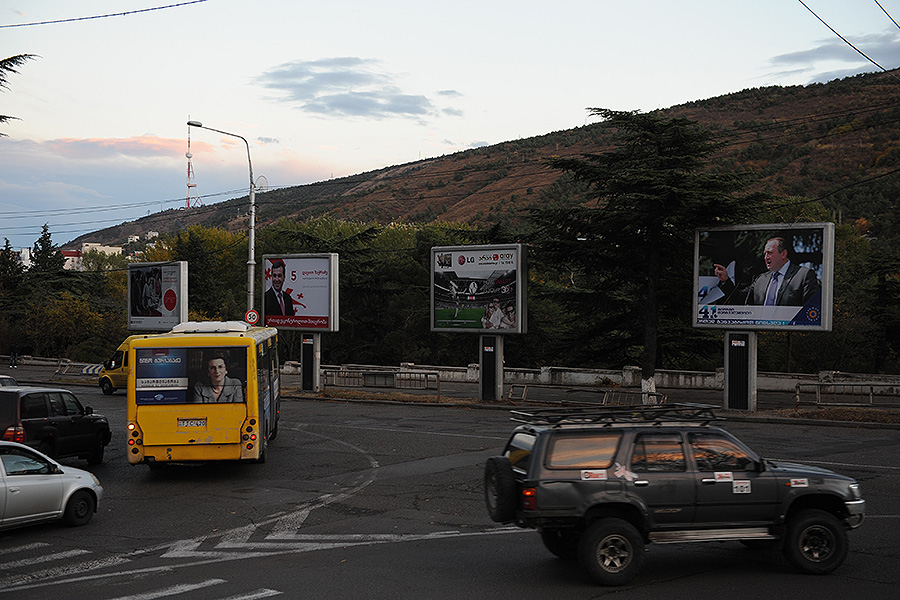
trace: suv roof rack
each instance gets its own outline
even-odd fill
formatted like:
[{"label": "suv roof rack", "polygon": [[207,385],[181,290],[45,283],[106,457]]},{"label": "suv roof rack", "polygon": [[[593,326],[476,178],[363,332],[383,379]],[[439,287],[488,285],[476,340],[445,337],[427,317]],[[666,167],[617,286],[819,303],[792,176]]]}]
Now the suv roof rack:
[{"label": "suv roof rack", "polygon": [[583,407],[536,409],[528,411],[512,410],[510,420],[531,425],[550,425],[554,426],[571,425],[598,424],[610,425],[620,423],[645,423],[658,425],[663,423],[688,422],[707,424],[711,421],[725,420],[714,414],[714,405],[687,403],[674,403],[663,405],[640,405],[605,407]]}]

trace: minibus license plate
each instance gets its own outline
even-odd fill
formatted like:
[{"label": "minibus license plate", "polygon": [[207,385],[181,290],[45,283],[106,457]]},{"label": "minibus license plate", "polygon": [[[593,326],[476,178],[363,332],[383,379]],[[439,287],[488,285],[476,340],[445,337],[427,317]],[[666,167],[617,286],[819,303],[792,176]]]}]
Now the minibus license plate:
[{"label": "minibus license plate", "polygon": [[207,423],[207,419],[188,419],[178,418],[178,427],[206,427]]}]

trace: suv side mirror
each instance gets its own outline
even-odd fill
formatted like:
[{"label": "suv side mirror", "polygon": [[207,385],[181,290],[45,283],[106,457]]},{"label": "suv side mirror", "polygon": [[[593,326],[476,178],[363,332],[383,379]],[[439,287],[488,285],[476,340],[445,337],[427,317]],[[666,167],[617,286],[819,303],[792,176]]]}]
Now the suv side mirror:
[{"label": "suv side mirror", "polygon": [[85,407],[84,408],[84,413],[85,415],[89,415],[93,414],[93,411],[92,407],[88,406],[87,406]]}]

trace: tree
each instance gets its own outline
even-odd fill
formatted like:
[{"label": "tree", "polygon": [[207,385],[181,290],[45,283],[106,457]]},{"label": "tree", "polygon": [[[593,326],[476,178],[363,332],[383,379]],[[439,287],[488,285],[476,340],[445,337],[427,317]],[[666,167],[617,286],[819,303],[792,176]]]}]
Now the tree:
[{"label": "tree", "polygon": [[54,273],[63,270],[65,263],[65,259],[58,247],[52,243],[51,235],[49,231],[49,226],[45,223],[42,227],[42,233],[38,240],[34,243],[31,256],[32,262],[30,269],[31,272],[42,273]]},{"label": "tree", "polygon": [[609,152],[551,160],[551,166],[567,171],[583,187],[576,200],[535,207],[529,216],[537,231],[540,249],[559,271],[557,297],[571,308],[578,321],[572,325],[582,347],[602,349],[624,359],[641,357],[643,391],[655,392],[654,376],[659,354],[660,315],[668,318],[665,330],[672,340],[671,347],[682,351],[684,339],[696,338],[698,334],[685,327],[690,295],[694,228],[735,222],[747,216],[753,208],[752,197],[740,195],[749,181],[741,174],[712,172],[707,161],[718,147],[711,133],[687,119],[595,108],[589,110],[617,131],[618,144]]},{"label": "tree", "polygon": [[[35,55],[27,54],[22,54],[0,60],[0,89],[8,89],[7,80],[7,75],[11,73],[18,73],[16,68],[30,59],[36,58]],[[7,123],[9,120],[17,118],[12,116],[0,115],[0,124]],[[6,134],[0,133],[0,137],[5,137]]]},{"label": "tree", "polygon": [[8,239],[4,238],[5,241],[4,246],[0,252],[0,292],[13,292],[18,286],[24,273],[24,268],[17,253],[13,250]]}]

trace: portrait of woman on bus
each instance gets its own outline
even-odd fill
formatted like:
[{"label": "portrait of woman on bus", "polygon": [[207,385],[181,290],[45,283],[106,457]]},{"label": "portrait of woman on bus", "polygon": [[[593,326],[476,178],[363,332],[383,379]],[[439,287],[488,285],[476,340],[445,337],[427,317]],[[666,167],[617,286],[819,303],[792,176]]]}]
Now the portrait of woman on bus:
[{"label": "portrait of woman on bus", "polygon": [[194,384],[193,403],[244,403],[242,385],[239,379],[228,377],[228,356],[226,352],[218,351],[206,356],[204,362],[206,366],[206,376],[204,380]]}]

